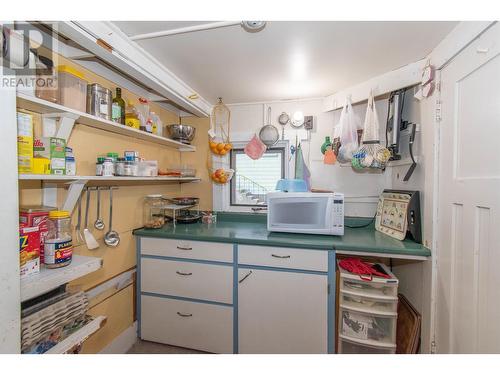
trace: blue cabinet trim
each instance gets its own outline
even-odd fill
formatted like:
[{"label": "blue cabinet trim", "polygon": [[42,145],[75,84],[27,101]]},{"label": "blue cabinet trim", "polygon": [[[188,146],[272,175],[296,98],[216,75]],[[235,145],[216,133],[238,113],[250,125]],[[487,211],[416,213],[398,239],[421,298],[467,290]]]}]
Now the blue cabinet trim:
[{"label": "blue cabinet trim", "polygon": [[335,313],[336,279],[336,255],[334,251],[329,251],[328,256],[328,283],[329,287],[327,311],[327,315],[328,339],[327,343],[328,353],[332,354],[335,353],[335,324],[336,320]]},{"label": "blue cabinet trim", "polygon": [[140,299],[141,293],[141,265],[140,261],[141,247],[141,238],[136,236],[136,303],[137,325],[137,336],[141,339],[141,297]]},{"label": "blue cabinet trim", "polygon": [[238,314],[238,245],[233,243],[233,303],[234,307],[233,312],[233,353],[237,355],[239,348],[239,338],[238,331],[239,333]]}]

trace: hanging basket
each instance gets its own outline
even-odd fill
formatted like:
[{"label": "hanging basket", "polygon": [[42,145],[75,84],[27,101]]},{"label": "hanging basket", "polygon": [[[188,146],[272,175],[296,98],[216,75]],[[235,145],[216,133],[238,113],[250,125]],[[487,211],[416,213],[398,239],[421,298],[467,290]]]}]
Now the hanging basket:
[{"label": "hanging basket", "polygon": [[218,103],[214,106],[210,117],[211,125],[211,130],[212,136],[209,136],[209,148],[213,155],[224,156],[232,149],[232,145],[230,141],[230,111],[226,105],[222,102],[222,98],[218,98]]},{"label": "hanging basket", "polygon": [[212,160],[212,156],[210,152],[208,152],[207,159],[207,168],[209,177],[213,182],[217,184],[222,185],[229,183],[233,176],[235,171],[229,167],[228,163],[222,160],[222,159],[214,161]]}]

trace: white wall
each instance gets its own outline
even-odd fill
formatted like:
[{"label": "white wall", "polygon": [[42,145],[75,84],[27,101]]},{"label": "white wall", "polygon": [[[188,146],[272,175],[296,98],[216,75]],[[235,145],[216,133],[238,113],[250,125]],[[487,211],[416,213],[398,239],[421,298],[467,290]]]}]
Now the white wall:
[{"label": "white wall", "polygon": [[[305,159],[311,171],[313,188],[334,190],[346,194],[346,215],[351,216],[374,216],[378,196],[384,188],[390,188],[392,179],[390,168],[384,172],[366,173],[355,172],[351,167],[342,167],[337,163],[333,165],[323,165],[323,156],[320,150],[326,136],[333,137],[334,127],[339,121],[341,111],[323,112],[323,99],[304,100],[236,105],[229,105],[231,112],[231,140],[236,141],[249,141],[254,134],[258,133],[264,122],[264,108],[270,106],[272,111],[271,120],[281,133],[282,128],[278,121],[278,117],[282,112],[286,112],[290,115],[297,111],[301,111],[306,115],[314,115],[314,126],[309,142],[306,130],[301,129],[297,130],[288,125],[285,129],[285,138],[291,144],[295,144],[296,135],[301,143]],[[381,133],[385,131],[385,123],[387,112],[387,100],[376,101],[376,106],[381,127]],[[365,115],[366,103],[354,106],[354,111],[359,117],[362,126]],[[294,159],[290,163],[290,177],[293,177],[293,167]]]},{"label": "white wall", "polygon": [[[0,117],[2,121],[2,135],[0,139],[0,149],[2,149],[2,171],[5,177],[2,181],[2,198],[0,202],[0,236],[2,243],[0,261],[0,353],[20,353],[20,296],[19,259],[18,194],[17,161],[17,130],[15,89],[0,88]],[[4,77],[2,66],[0,64],[0,80]]]}]

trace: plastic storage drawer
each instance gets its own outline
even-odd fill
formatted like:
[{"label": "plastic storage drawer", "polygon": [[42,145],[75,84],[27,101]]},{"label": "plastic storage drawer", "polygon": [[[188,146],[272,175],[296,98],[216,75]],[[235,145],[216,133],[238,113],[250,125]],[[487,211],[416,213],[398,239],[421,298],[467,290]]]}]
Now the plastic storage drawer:
[{"label": "plastic storage drawer", "polygon": [[347,340],[348,339],[339,339],[339,346],[338,353],[343,354],[395,354],[395,348],[390,348],[373,346],[365,345]]},{"label": "plastic storage drawer", "polygon": [[383,299],[384,297],[388,299],[397,298],[398,283],[381,283],[373,281],[365,281],[358,279],[358,280],[349,278],[341,277],[340,292],[346,292],[360,296],[375,298],[379,298]]},{"label": "plastic storage drawer", "polygon": [[361,312],[371,313],[385,315],[393,315],[397,313],[397,309],[398,301],[397,296],[392,299],[380,299],[373,297],[368,297],[360,296],[346,292],[341,292],[339,298],[339,302],[341,307]]},{"label": "plastic storage drawer", "polygon": [[366,344],[376,345],[377,343],[384,344],[394,344],[396,340],[396,335],[397,313],[392,316],[373,314],[375,313],[364,313],[340,307],[339,316],[340,321],[339,330],[340,335],[350,338],[366,341]]}]

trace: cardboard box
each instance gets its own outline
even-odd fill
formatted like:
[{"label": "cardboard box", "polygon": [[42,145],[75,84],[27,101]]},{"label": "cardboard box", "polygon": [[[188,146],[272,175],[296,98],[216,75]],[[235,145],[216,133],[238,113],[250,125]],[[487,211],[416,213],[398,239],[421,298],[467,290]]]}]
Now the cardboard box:
[{"label": "cardboard box", "polygon": [[40,232],[38,227],[25,227],[20,229],[20,273],[21,279],[37,273],[40,271]]},{"label": "cardboard box", "polygon": [[65,175],[65,154],[66,142],[63,138],[47,137],[43,137],[35,139],[33,148],[34,150],[34,158],[44,158],[50,160],[50,173],[56,175]]},{"label": "cardboard box", "polygon": [[48,218],[49,212],[57,209],[53,207],[43,206],[25,206],[21,207],[19,217],[20,228],[31,227],[38,227],[40,234],[40,262],[43,263],[44,259],[44,246],[45,238],[48,232]]},{"label": "cardboard box", "polygon": [[33,119],[32,115],[20,112],[17,112],[17,130],[18,164],[18,169],[19,173],[32,173],[33,165],[33,144],[34,140],[33,129]]}]

